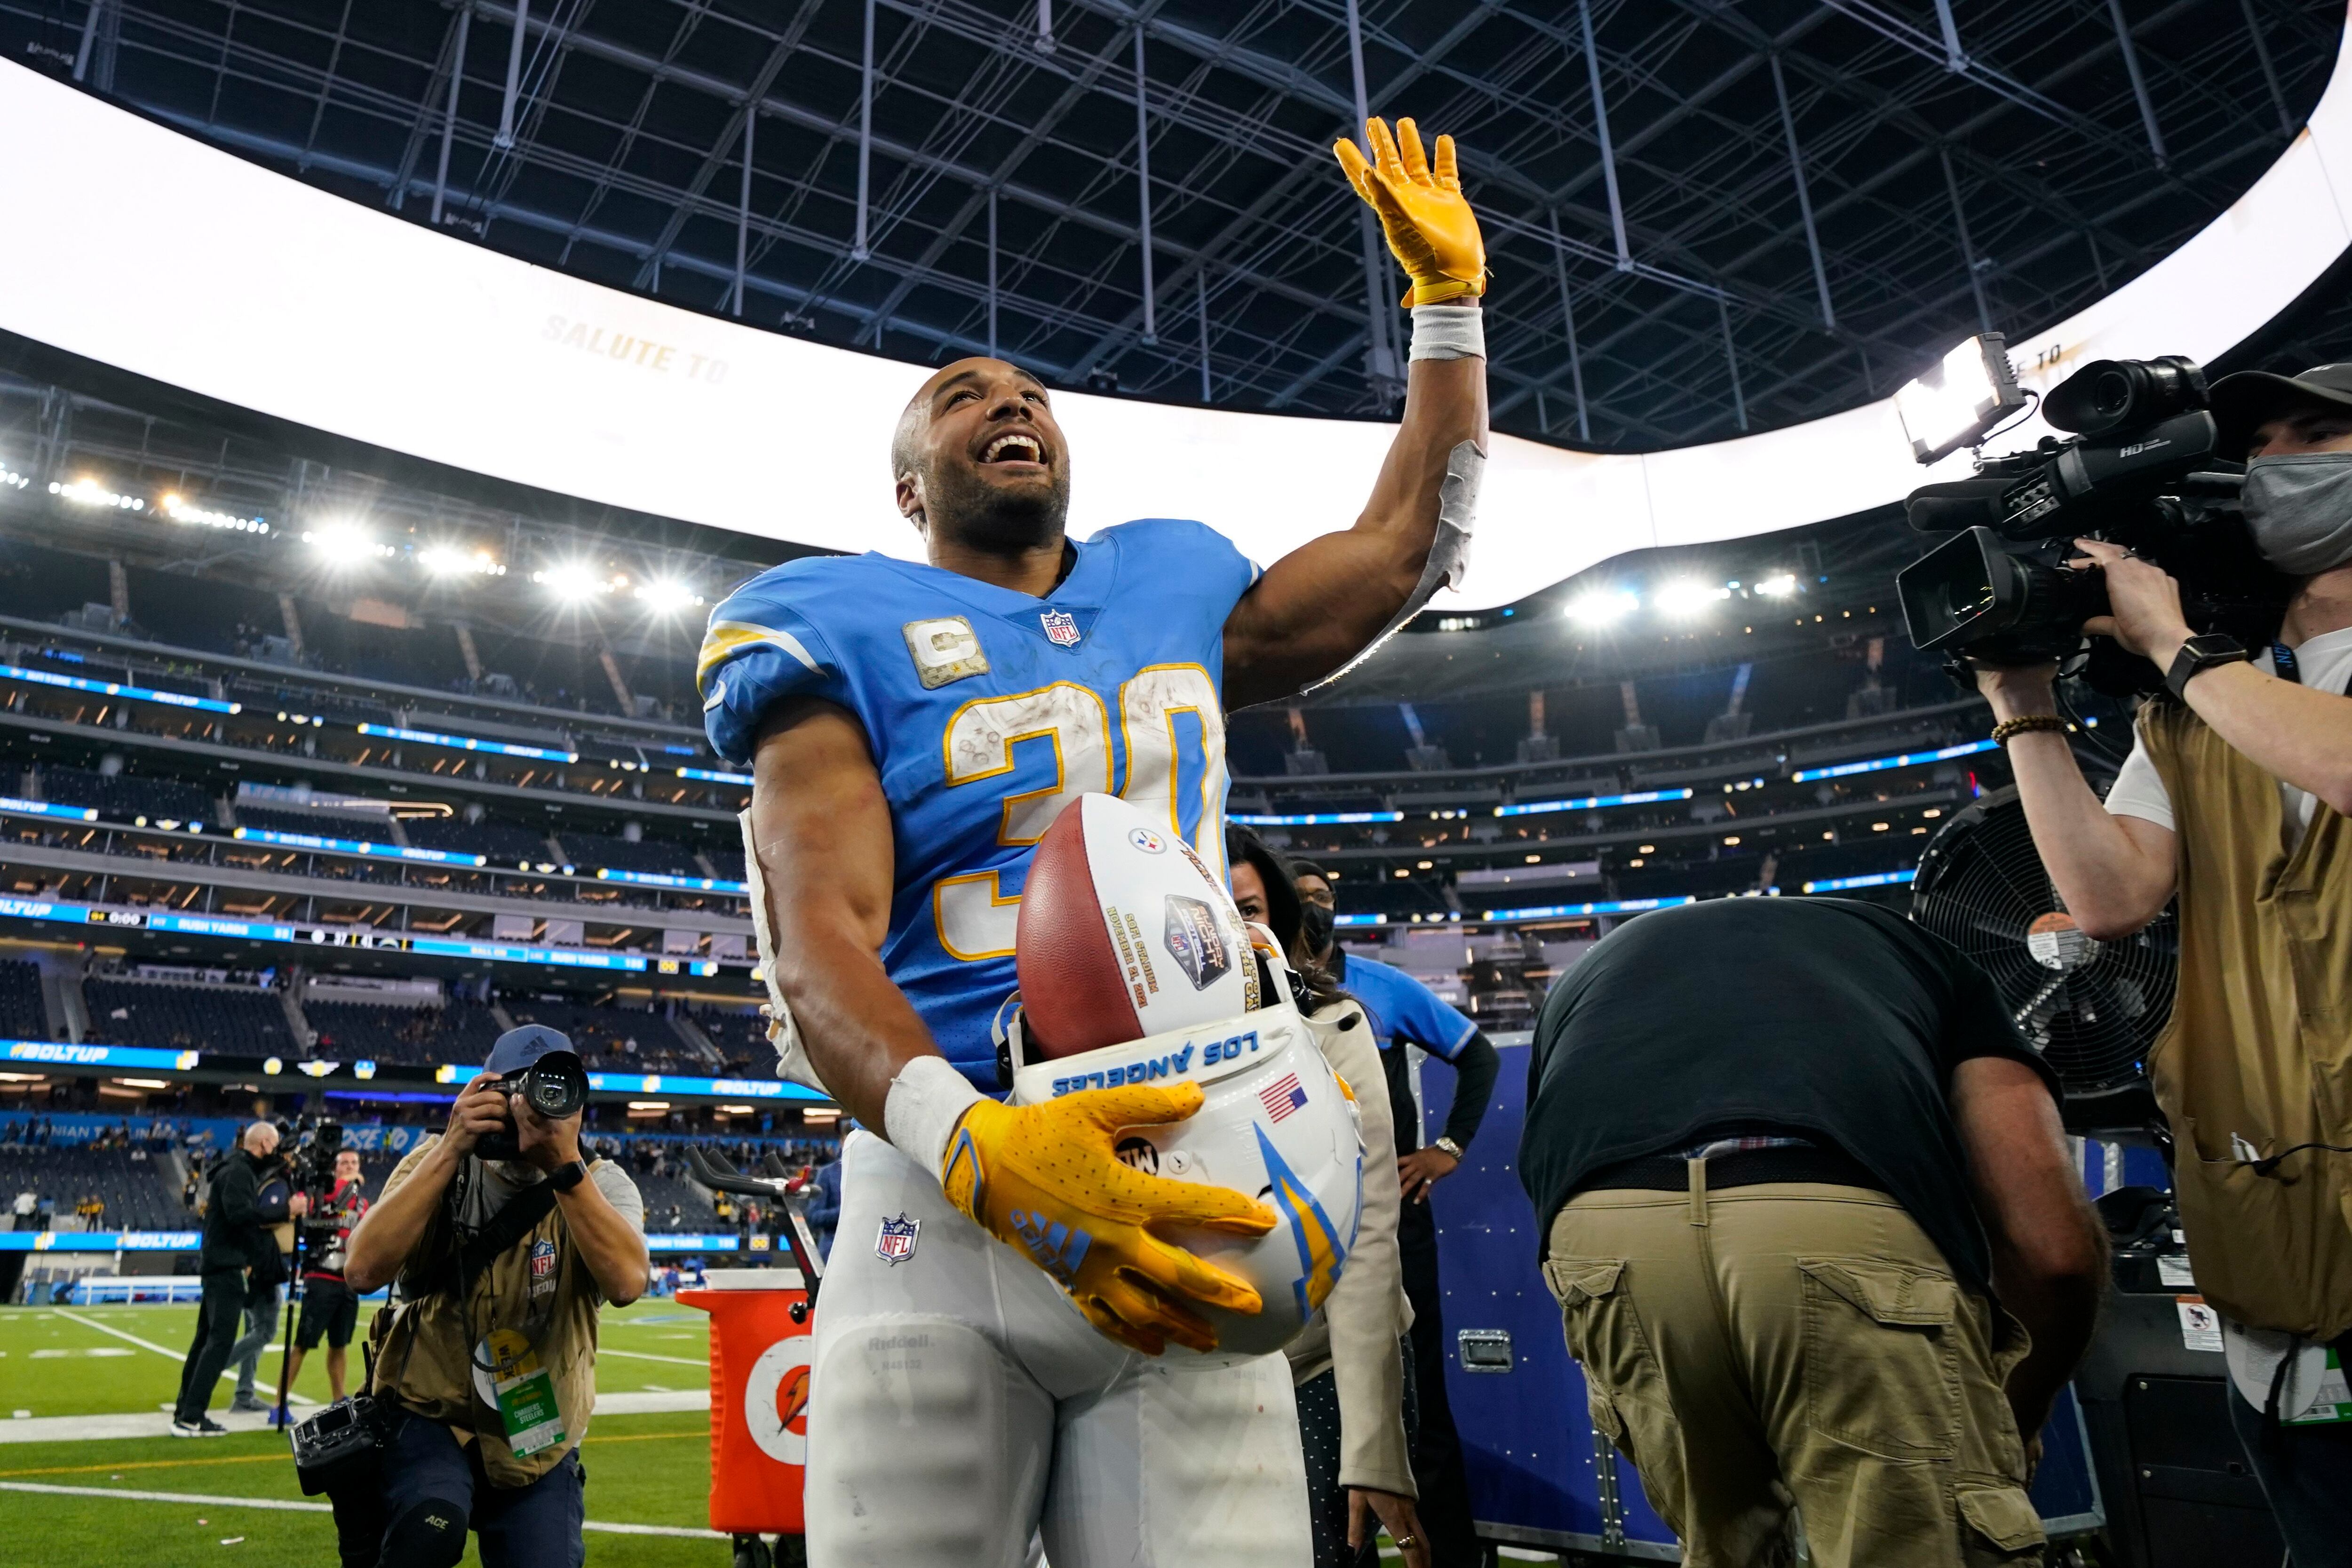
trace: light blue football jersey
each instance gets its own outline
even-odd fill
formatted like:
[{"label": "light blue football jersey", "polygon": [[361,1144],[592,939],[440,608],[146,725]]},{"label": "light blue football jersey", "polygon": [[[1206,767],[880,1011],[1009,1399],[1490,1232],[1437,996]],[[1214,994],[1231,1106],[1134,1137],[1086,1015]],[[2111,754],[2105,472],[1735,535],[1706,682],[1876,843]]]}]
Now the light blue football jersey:
[{"label": "light blue football jersey", "polygon": [[987,1092],[997,1091],[992,1023],[1016,984],[1013,952],[1019,899],[1033,848],[1063,806],[1086,792],[1111,793],[1158,813],[1220,873],[1227,780],[1221,679],[1223,623],[1258,570],[1221,535],[1195,521],[1149,519],[1111,527],[1076,545],[1076,561],[1061,586],[1044,599],[881,553],[790,561],[745,584],[714,610],[697,670],[710,742],[724,758],[748,766],[767,714],[785,698],[821,698],[850,710],[864,726],[893,819],[896,885],[883,962],[950,1061]]}]

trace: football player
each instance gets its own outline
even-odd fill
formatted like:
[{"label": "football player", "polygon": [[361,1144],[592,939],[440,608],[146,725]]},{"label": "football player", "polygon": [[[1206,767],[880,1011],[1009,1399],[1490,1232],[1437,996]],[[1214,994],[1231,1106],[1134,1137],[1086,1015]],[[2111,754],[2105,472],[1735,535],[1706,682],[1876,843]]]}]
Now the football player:
[{"label": "football player", "polygon": [[1211,1352],[1215,1337],[1195,1304],[1258,1310],[1252,1289],[1176,1244],[1186,1229],[1262,1235],[1274,1215],[1238,1192],[1144,1175],[1116,1157],[1117,1129],[1186,1119],[1202,1104],[1194,1086],[1108,1089],[1017,1108],[999,1103],[993,1023],[1014,986],[1014,922],[1031,849],[1070,800],[1098,790],[1149,807],[1213,867],[1223,868],[1224,711],[1299,691],[1357,659],[1462,570],[1486,439],[1483,245],[1445,136],[1428,158],[1411,121],[1370,121],[1370,162],[1349,142],[1334,149],[1412,281],[1413,335],[1402,423],[1354,527],[1316,539],[1262,572],[1200,522],[1148,519],[1072,542],[1064,528],[1074,464],[1045,386],[1011,363],[967,358],[933,374],[906,407],[889,452],[898,510],[924,537],[926,563],[877,554],[790,561],[746,584],[714,611],[698,668],[712,744],[755,778],[745,826],[752,904],[785,1072],[823,1085],[866,1129],[845,1148],[842,1208],[816,1335],[807,1483],[808,1550],[818,1567],[1022,1564],[1036,1530],[1057,1568],[1110,1564],[1297,1564],[1311,1558],[1292,1385],[1279,1354],[1233,1364],[1160,1356],[1171,1343]]}]

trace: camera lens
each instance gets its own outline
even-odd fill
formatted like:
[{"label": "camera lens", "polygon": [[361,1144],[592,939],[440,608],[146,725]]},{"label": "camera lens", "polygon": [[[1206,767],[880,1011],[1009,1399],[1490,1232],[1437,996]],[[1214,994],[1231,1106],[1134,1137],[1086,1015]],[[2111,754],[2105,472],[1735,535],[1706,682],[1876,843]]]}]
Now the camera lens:
[{"label": "camera lens", "polygon": [[2098,416],[2105,420],[2119,419],[2129,408],[2134,390],[2132,381],[2120,367],[2110,369],[2100,374],[2093,388],[2092,405]]}]

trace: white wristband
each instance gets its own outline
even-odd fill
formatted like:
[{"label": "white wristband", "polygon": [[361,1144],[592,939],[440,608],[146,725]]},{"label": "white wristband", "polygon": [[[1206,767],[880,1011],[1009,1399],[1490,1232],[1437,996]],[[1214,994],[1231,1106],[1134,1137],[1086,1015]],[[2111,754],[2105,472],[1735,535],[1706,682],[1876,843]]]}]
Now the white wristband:
[{"label": "white wristband", "polygon": [[884,1131],[893,1145],[936,1178],[955,1126],[971,1105],[983,1098],[963,1075],[940,1056],[922,1056],[908,1061],[892,1081],[884,1106]]},{"label": "white wristband", "polygon": [[1448,302],[1412,306],[1412,333],[1408,361],[1486,358],[1483,329],[1483,310],[1476,307]]}]

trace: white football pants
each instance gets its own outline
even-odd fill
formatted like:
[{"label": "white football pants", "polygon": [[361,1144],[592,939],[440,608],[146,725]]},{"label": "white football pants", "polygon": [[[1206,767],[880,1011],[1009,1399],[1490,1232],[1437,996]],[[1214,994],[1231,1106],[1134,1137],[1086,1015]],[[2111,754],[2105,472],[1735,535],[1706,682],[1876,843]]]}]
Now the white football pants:
[{"label": "white football pants", "polygon": [[[1097,1332],[1046,1275],[950,1206],[936,1180],[880,1138],[858,1131],[845,1144],[841,1216],[816,1314],[806,1486],[807,1543],[812,1568],[1023,1568],[1038,1531],[1054,1568],[1304,1568],[1313,1557],[1301,1446],[1288,1365],[1278,1352],[1227,1369],[1171,1366],[1125,1349]],[[884,1220],[919,1222],[912,1255],[895,1264],[877,1251]]]}]

